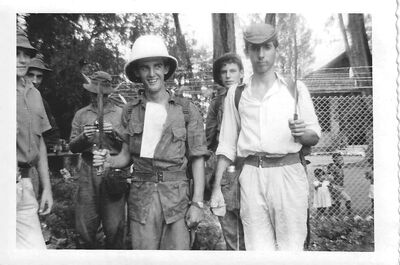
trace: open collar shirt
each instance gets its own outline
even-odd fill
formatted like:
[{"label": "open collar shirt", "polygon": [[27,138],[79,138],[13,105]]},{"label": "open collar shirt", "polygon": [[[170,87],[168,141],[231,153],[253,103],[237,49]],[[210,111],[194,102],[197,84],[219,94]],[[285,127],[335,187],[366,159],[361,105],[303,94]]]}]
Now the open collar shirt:
[{"label": "open collar shirt", "polygon": [[[243,91],[237,111],[234,101],[236,86],[231,87],[228,92],[224,107],[224,112],[219,140],[219,145],[216,152],[217,155],[223,155],[233,161],[237,156],[246,157],[253,154],[262,153],[281,155],[298,152],[302,145],[299,143],[295,142],[288,125],[289,119],[293,118],[295,101],[293,96],[288,89],[288,85],[282,76],[276,74],[276,79],[273,85],[267,92],[262,99],[257,98],[252,95],[251,90],[252,83],[250,78],[248,84]],[[304,120],[307,129],[311,129],[320,137],[321,131],[309,92],[306,86],[301,82],[297,82],[298,96],[298,109],[299,119]]]}]

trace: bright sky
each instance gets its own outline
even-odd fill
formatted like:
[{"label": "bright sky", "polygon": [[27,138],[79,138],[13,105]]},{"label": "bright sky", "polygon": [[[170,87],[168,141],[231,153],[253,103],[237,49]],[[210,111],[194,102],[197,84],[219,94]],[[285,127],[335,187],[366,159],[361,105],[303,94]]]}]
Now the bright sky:
[{"label": "bright sky", "polygon": [[[326,28],[325,25],[329,17],[333,14],[327,13],[314,12],[301,14],[305,17],[307,25],[313,32],[312,41],[316,41],[315,50],[314,48],[315,61],[311,67],[312,69],[316,69],[324,65],[344,51],[344,46],[339,26],[340,25],[334,24]],[[212,50],[212,22],[210,13],[180,13],[180,19],[182,30],[190,35],[195,37],[198,41],[199,46],[203,45]],[[243,47],[240,46],[244,44],[240,41],[237,41],[237,51],[240,55],[244,56],[242,53]],[[246,14],[239,14],[240,18],[246,21]],[[237,35],[241,33],[236,32]]]}]

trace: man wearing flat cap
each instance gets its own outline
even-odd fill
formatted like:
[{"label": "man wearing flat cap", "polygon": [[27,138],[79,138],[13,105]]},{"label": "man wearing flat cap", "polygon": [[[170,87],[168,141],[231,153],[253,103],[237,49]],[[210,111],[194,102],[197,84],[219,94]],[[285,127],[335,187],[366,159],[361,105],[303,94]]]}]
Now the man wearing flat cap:
[{"label": "man wearing flat cap", "polygon": [[[40,93],[26,77],[29,63],[35,55],[37,51],[30,43],[24,32],[20,31],[17,34],[17,67],[16,75],[17,87],[16,91],[17,97],[17,148],[16,203],[16,247],[26,249],[45,249],[46,247],[42,233],[40,224],[38,214],[44,215],[50,213],[53,203],[48,167],[46,147],[43,138],[42,133],[51,129],[43,104]],[[32,177],[36,169],[39,174],[39,178],[43,188],[39,205],[32,184]]]},{"label": "man wearing flat cap", "polygon": [[[177,60],[169,54],[163,41],[159,36],[146,35],[138,38],[133,45],[131,56],[125,67],[125,73],[132,82],[144,84],[144,92],[125,107],[122,116],[122,133],[124,140],[122,150],[118,156],[112,157],[107,154],[103,155],[102,151],[94,152],[94,165],[103,165],[107,168],[120,168],[132,163],[134,168],[128,201],[129,221],[133,249],[153,249],[185,250],[190,248],[194,229],[203,217],[204,167],[204,156],[208,155],[202,117],[193,103],[184,99],[175,97],[166,87],[165,82],[174,72],[177,66]],[[193,183],[193,195],[189,189],[189,176],[187,172],[188,160],[191,164]]]},{"label": "man wearing flat cap", "polygon": [[[229,88],[236,85],[241,85],[244,74],[243,65],[240,57],[234,53],[225,53],[216,59],[213,64],[213,77],[215,82],[220,86],[217,96],[212,100],[208,109],[206,124],[206,133],[208,149],[214,152],[217,150],[219,133],[221,128],[223,113],[224,102]],[[244,242],[243,227],[240,218],[238,209],[227,209],[224,215],[218,217],[220,222],[227,250],[245,250]],[[215,174],[216,156],[212,155],[208,162],[212,169],[212,174]],[[212,183],[215,178],[211,178]]]},{"label": "man wearing flat cap", "polygon": [[[124,249],[125,195],[127,186],[126,179],[116,179],[119,175],[112,171],[106,171],[102,174],[98,174],[98,170],[92,165],[93,159],[92,151],[99,146],[100,134],[98,128],[98,117],[97,94],[101,88],[103,95],[103,106],[104,134],[102,140],[104,148],[110,150],[111,157],[118,154],[121,149],[122,141],[118,136],[117,131],[120,125],[122,109],[111,102],[107,96],[113,92],[111,84],[112,78],[108,73],[101,71],[97,71],[91,76],[88,84],[83,85],[86,90],[90,92],[91,103],[87,106],[77,111],[73,119],[69,146],[72,153],[81,153],[82,162],[78,173],[79,177],[78,182],[78,190],[75,213],[75,222],[76,230],[79,235],[79,248],[88,249],[95,249],[100,247],[96,239],[97,232],[101,222],[105,235],[105,248],[110,249]],[[109,182],[114,180],[119,181],[121,186],[117,192],[112,191],[113,188]]]},{"label": "man wearing flat cap", "polygon": [[[295,106],[295,99],[290,85],[282,76],[275,72],[274,65],[278,47],[277,34],[273,26],[266,24],[252,24],[244,30],[245,53],[252,65],[253,73],[242,92],[237,106],[235,102],[236,88],[230,89],[225,100],[224,115],[219,140],[219,145],[216,152],[219,156],[216,174],[216,183],[221,180],[224,170],[238,157],[244,158],[244,165],[239,177],[240,189],[240,213],[244,229],[246,250],[268,250],[301,251],[307,234],[308,184],[305,169],[301,163],[299,152],[303,145],[312,146],[318,142],[321,132],[309,92],[303,83],[298,82],[298,119],[294,120]],[[211,203],[220,207],[224,207],[224,200],[220,189],[214,188]]]}]

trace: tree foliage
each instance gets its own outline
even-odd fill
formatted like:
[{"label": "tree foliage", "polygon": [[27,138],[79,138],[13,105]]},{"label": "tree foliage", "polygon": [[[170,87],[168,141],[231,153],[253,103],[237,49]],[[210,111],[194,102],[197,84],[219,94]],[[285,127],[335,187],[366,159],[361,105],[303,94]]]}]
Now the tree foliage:
[{"label": "tree foliage", "polygon": [[[18,14],[16,23],[25,28],[32,43],[44,56],[45,60],[53,71],[45,79],[43,85],[46,89],[42,93],[43,97],[48,101],[61,131],[61,137],[67,139],[69,136],[71,123],[74,113],[80,108],[88,104],[88,95],[81,85],[85,82],[80,72],[90,75],[95,71],[102,70],[108,72],[115,78],[114,82],[120,82],[125,62],[124,55],[138,37],[144,34],[154,34],[161,35],[164,39],[170,54],[178,59],[178,63],[187,70],[187,58],[182,57],[180,50],[177,44],[176,31],[172,14],[154,13],[109,14],[32,14]],[[194,40],[182,37],[188,47],[189,56],[197,54],[190,45]]]},{"label": "tree foliage", "polygon": [[[295,15],[295,20],[291,19],[291,14],[278,13],[276,16],[276,28],[278,32],[278,42],[279,40],[278,56],[276,61],[278,69],[283,73],[294,73],[295,63],[295,49],[297,49],[297,67],[299,71],[299,78],[301,74],[306,72],[315,59],[313,53],[314,43],[311,42],[311,29],[307,28],[305,24],[305,20],[303,16],[299,14]],[[297,45],[294,45],[294,30],[296,31]]]}]

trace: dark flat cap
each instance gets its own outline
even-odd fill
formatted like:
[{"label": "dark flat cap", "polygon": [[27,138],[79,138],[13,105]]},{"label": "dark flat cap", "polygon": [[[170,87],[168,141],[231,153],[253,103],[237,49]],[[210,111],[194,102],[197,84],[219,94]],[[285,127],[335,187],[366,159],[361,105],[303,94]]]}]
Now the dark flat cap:
[{"label": "dark flat cap", "polygon": [[275,28],[271,25],[269,24],[260,23],[256,24],[252,24],[247,27],[244,31],[243,34],[245,41],[246,41],[253,44],[260,44],[265,42],[270,41],[276,38],[276,32]]}]

